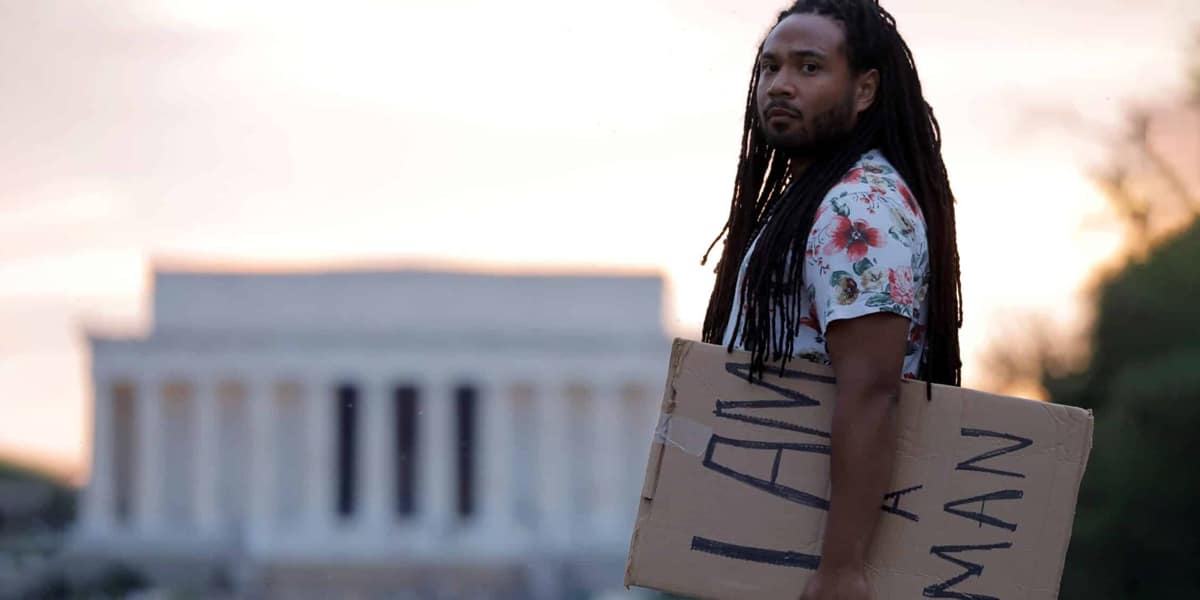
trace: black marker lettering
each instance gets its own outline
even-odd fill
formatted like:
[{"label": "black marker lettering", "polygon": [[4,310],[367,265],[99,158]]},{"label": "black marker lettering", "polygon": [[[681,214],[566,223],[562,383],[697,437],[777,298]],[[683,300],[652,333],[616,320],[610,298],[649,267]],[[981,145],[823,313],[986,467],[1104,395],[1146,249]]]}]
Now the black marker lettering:
[{"label": "black marker lettering", "polygon": [[[752,385],[764,388],[783,396],[783,400],[763,400],[729,401],[717,400],[714,412],[715,416],[783,430],[799,432],[830,439],[829,432],[791,423],[778,419],[732,411],[743,409],[747,410],[756,409],[802,408],[820,406],[820,402],[808,395],[764,380],[757,380]],[[811,374],[801,371],[785,370],[784,378],[804,379],[826,383],[834,383],[834,378]],[[740,378],[749,378],[750,363],[727,362],[725,366],[727,372]]]},{"label": "black marker lettering", "polygon": [[902,497],[923,488],[923,484],[889,493],[884,496],[884,501],[891,500],[891,505],[885,504],[881,507],[885,512],[896,515],[914,522],[919,522],[919,516],[914,513],[899,508],[899,504]]},{"label": "black marker lettering", "polygon": [[[802,505],[828,510],[829,503],[826,499],[777,483],[779,463],[785,450],[830,455],[830,446],[822,444],[767,442],[734,439],[713,435],[709,441],[703,461],[703,466],[717,472],[730,477],[771,494]],[[764,479],[737,471],[727,466],[717,463],[713,457],[717,445],[754,450],[765,450],[775,452],[772,458],[771,479]]]},{"label": "black marker lettering", "polygon": [[926,587],[923,593],[924,597],[931,598],[948,598],[964,600],[999,600],[997,597],[950,590],[955,586],[972,577],[979,576],[983,573],[983,566],[948,555],[968,551],[986,551],[1010,548],[1013,544],[1006,542],[994,544],[970,546],[966,545],[954,546],[935,546],[931,548],[930,552],[945,560],[955,564],[964,569],[963,573],[944,582]]},{"label": "black marker lettering", "polygon": [[[796,370],[784,369],[782,377],[786,379],[801,379],[831,384],[836,383],[836,378],[829,376],[812,374]],[[750,363],[727,362],[725,366],[727,372],[742,379],[749,379]],[[802,394],[775,384],[769,383],[764,380],[753,381],[754,384],[778,392],[786,397],[793,398]],[[777,369],[770,372],[777,373]]]},{"label": "black marker lettering", "polygon": [[[1015,532],[1018,524],[1007,522],[989,515],[985,511],[987,500],[1018,500],[1023,498],[1023,490],[1002,490],[996,492],[949,502],[943,507],[946,512],[978,522],[980,527],[985,524]],[[980,510],[976,512],[963,510],[956,507],[976,502],[981,503]]]},{"label": "black marker lettering", "polygon": [[820,561],[819,556],[790,551],[783,551],[744,546],[697,537],[693,537],[691,549],[697,551],[734,559],[790,567],[797,567],[816,571]]},{"label": "black marker lettering", "polygon": [[777,419],[759,416],[728,412],[732,409],[796,408],[815,406],[819,406],[819,402],[801,393],[797,399],[779,400],[736,401],[727,401],[717,400],[715,409],[713,413],[716,417],[740,421],[777,429],[799,432],[830,439],[830,434],[824,431],[791,423]]},{"label": "black marker lettering", "polygon": [[1015,435],[975,429],[963,428],[960,433],[965,437],[991,437],[1004,439],[1017,442],[1010,446],[986,452],[958,464],[956,470],[976,471],[1017,478],[1025,478],[1025,474],[979,466],[974,463],[1019,451],[1032,445],[1032,440]]}]

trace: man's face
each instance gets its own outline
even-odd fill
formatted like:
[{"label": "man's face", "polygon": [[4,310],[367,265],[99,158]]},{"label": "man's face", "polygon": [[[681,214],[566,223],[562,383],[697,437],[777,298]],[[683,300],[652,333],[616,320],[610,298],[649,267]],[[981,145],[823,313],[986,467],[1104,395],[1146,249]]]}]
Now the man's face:
[{"label": "man's face", "polygon": [[770,144],[791,156],[801,157],[810,156],[836,138],[851,130],[857,119],[856,77],[852,74],[847,57],[843,27],[837,22],[827,17],[813,14],[795,14],[787,17],[774,28],[765,40],[759,62],[759,77],[755,100],[759,118]]}]

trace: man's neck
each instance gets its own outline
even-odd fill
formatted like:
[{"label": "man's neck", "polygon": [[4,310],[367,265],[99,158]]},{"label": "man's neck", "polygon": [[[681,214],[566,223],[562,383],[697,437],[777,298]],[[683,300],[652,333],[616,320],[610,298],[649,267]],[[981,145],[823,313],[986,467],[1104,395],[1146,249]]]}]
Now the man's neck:
[{"label": "man's neck", "polygon": [[792,180],[798,180],[812,163],[812,159],[807,157],[794,157],[789,157],[789,170]]}]

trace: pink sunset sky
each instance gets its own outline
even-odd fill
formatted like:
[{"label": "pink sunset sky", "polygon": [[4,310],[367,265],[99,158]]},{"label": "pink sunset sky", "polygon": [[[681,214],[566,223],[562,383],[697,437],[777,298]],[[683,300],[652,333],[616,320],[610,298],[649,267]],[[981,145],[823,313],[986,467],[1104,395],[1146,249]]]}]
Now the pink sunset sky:
[{"label": "pink sunset sky", "polygon": [[[138,332],[148,327],[148,273],[154,265],[196,264],[245,269],[350,265],[416,266],[498,271],[607,269],[661,272],[668,279],[668,332],[694,336],[706,306],[712,271],[697,262],[727,211],[740,136],[747,78],[757,43],[784,2],[772,0],[511,0],[506,2],[455,0],[300,2],[209,0],[0,0],[0,129],[0,454],[46,466],[79,480],[87,476],[91,394],[83,326]],[[943,125],[945,155],[957,196],[967,323],[963,333],[967,383],[981,381],[980,351],[1019,315],[1040,310],[1068,329],[1085,323],[1079,292],[1120,245],[1119,228],[1103,226],[1104,200],[1085,174],[1106,156],[1097,136],[1075,130],[1062,115],[1075,114],[1116,132],[1126,107],[1181,96],[1188,35],[1200,20],[1196,0],[1064,0],[1054,3],[977,0],[893,0],[888,3],[917,58],[926,92]]]}]

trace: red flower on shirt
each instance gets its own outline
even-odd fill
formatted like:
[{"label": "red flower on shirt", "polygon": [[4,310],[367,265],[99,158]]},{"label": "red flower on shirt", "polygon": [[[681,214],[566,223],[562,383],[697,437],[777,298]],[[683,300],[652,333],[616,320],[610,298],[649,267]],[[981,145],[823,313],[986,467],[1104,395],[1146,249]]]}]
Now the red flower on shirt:
[{"label": "red flower on shirt", "polygon": [[889,294],[893,302],[899,305],[908,306],[912,304],[914,299],[914,285],[912,269],[908,267],[903,267],[900,269],[889,269]]},{"label": "red flower on shirt", "polygon": [[815,302],[809,302],[809,308],[808,315],[800,318],[800,325],[808,327],[817,332],[820,332],[820,325]]},{"label": "red flower on shirt", "polygon": [[916,203],[915,200],[910,191],[903,183],[898,183],[898,190],[910,211],[917,215],[922,214]]},{"label": "red flower on shirt", "polygon": [[841,183],[855,183],[859,182],[865,171],[862,167],[857,167],[850,170],[843,179]]},{"label": "red flower on shirt", "polygon": [[910,330],[909,342],[914,345],[919,344],[923,341],[925,326],[918,324],[914,324]]},{"label": "red flower on shirt", "polygon": [[835,227],[831,238],[825,249],[825,255],[832,255],[845,250],[852,263],[862,260],[867,254],[869,247],[879,247],[883,245],[883,239],[878,229],[870,226],[866,220],[857,220],[852,222],[849,218],[839,215],[834,218]]}]

